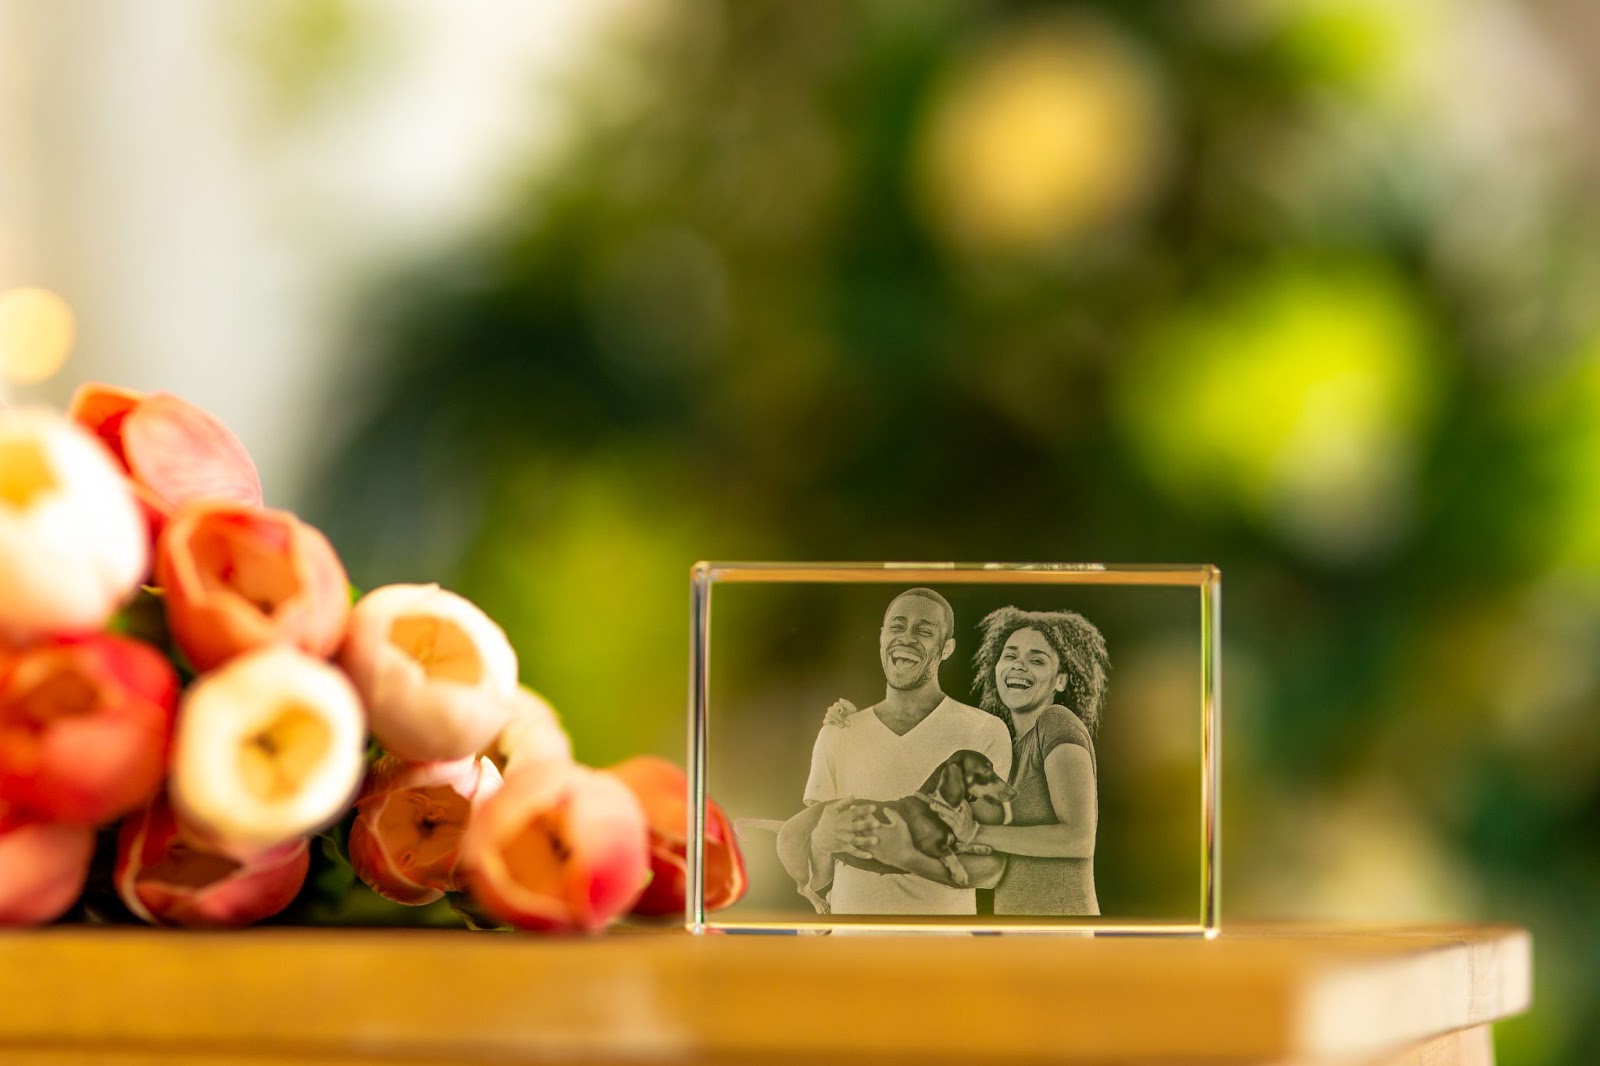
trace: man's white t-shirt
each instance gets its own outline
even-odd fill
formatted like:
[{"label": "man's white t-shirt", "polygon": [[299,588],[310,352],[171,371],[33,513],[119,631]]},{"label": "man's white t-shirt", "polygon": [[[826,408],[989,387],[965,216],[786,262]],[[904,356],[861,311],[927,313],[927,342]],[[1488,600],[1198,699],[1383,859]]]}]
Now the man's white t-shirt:
[{"label": "man's white t-shirt", "polygon": [[[895,734],[870,710],[851,715],[846,726],[825,725],[816,740],[804,800],[809,804],[849,797],[874,800],[893,800],[916,792],[940,764],[956,751],[970,748],[989,757],[1002,780],[1009,778],[1013,752],[1009,732],[999,718],[946,697],[929,715],[903,736]],[[952,888],[909,873],[876,873],[835,861],[830,901],[833,914],[973,914],[976,910],[975,890]]]}]

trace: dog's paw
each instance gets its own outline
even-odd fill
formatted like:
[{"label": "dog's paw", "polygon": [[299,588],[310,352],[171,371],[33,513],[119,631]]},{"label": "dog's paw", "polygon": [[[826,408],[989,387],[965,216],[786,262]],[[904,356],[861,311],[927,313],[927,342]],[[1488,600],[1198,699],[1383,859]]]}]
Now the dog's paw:
[{"label": "dog's paw", "polygon": [[817,913],[822,914],[831,914],[831,906],[828,900],[820,895],[808,886],[799,887],[799,893],[812,903]]},{"label": "dog's paw", "polygon": [[960,887],[966,887],[969,883],[969,878],[966,871],[954,854],[946,854],[940,859],[950,873],[953,882]]}]

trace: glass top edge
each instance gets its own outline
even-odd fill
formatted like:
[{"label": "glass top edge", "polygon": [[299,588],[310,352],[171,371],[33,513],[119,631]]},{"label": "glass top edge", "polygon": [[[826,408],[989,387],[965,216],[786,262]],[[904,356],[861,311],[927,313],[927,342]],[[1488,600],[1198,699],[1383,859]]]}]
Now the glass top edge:
[{"label": "glass top edge", "polygon": [[929,562],[840,562],[704,561],[695,564],[691,571],[694,581],[707,584],[720,581],[795,582],[889,582],[906,579],[936,583],[943,581],[975,581],[1038,580],[1087,583],[1171,585],[1210,587],[1220,586],[1221,570],[1213,564],[1001,563]]},{"label": "glass top edge", "polygon": [[732,571],[761,572],[775,570],[817,571],[838,570],[857,572],[897,572],[906,570],[927,571],[1145,573],[1220,574],[1220,568],[1210,563],[1115,563],[1093,562],[1009,562],[893,561],[785,561],[703,560],[695,563],[692,569],[697,572],[708,571],[716,573]]}]

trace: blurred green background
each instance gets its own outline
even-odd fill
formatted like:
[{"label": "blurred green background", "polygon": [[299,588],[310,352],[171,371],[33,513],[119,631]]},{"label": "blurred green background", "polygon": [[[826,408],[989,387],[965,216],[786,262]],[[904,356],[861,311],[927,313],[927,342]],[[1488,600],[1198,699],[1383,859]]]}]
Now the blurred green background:
[{"label": "blurred green background", "polygon": [[[237,424],[287,502],[329,530],[359,584],[435,579],[476,599],[510,631],[528,681],[561,707],[582,758],[601,764],[642,749],[682,756],[690,563],[700,558],[1212,561],[1225,572],[1224,916],[1498,919],[1535,931],[1536,1010],[1496,1030],[1504,1064],[1600,1062],[1600,839],[1600,142],[1586,117],[1600,98],[1600,20],[1587,2],[1284,0],[1110,3],[713,0],[612,2],[579,32],[570,5],[437,5],[288,0],[122,20],[103,95],[143,101],[135,136],[74,155],[43,135],[35,201],[54,203],[50,174],[120,190],[35,257],[79,309],[83,335],[73,374],[183,392]],[[95,15],[10,0],[10,18],[32,19],[45,88]],[[428,183],[479,151],[486,125],[508,146],[492,181]],[[188,78],[182,98],[135,92],[164,63]],[[271,255],[216,252],[241,217]],[[493,76],[496,109],[452,93]],[[157,135],[199,107],[205,110],[189,138]],[[502,41],[529,41],[530,74]],[[418,66],[448,44],[456,65]]]}]

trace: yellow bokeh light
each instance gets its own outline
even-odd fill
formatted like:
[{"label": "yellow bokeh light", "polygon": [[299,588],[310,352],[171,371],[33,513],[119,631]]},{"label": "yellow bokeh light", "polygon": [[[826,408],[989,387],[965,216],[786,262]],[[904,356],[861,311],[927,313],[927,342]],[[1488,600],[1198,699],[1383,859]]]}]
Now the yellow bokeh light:
[{"label": "yellow bokeh light", "polygon": [[0,293],[0,377],[19,383],[34,383],[46,380],[60,370],[69,355],[76,332],[74,316],[69,306],[59,295],[47,289],[36,287],[16,287]]},{"label": "yellow bokeh light", "polygon": [[958,245],[989,250],[1022,250],[1073,237],[1124,217],[1147,198],[1163,169],[1165,122],[1150,67],[1110,28],[1079,19],[1052,19],[1022,24],[955,68],[937,95],[919,142],[916,176],[933,224]]}]

